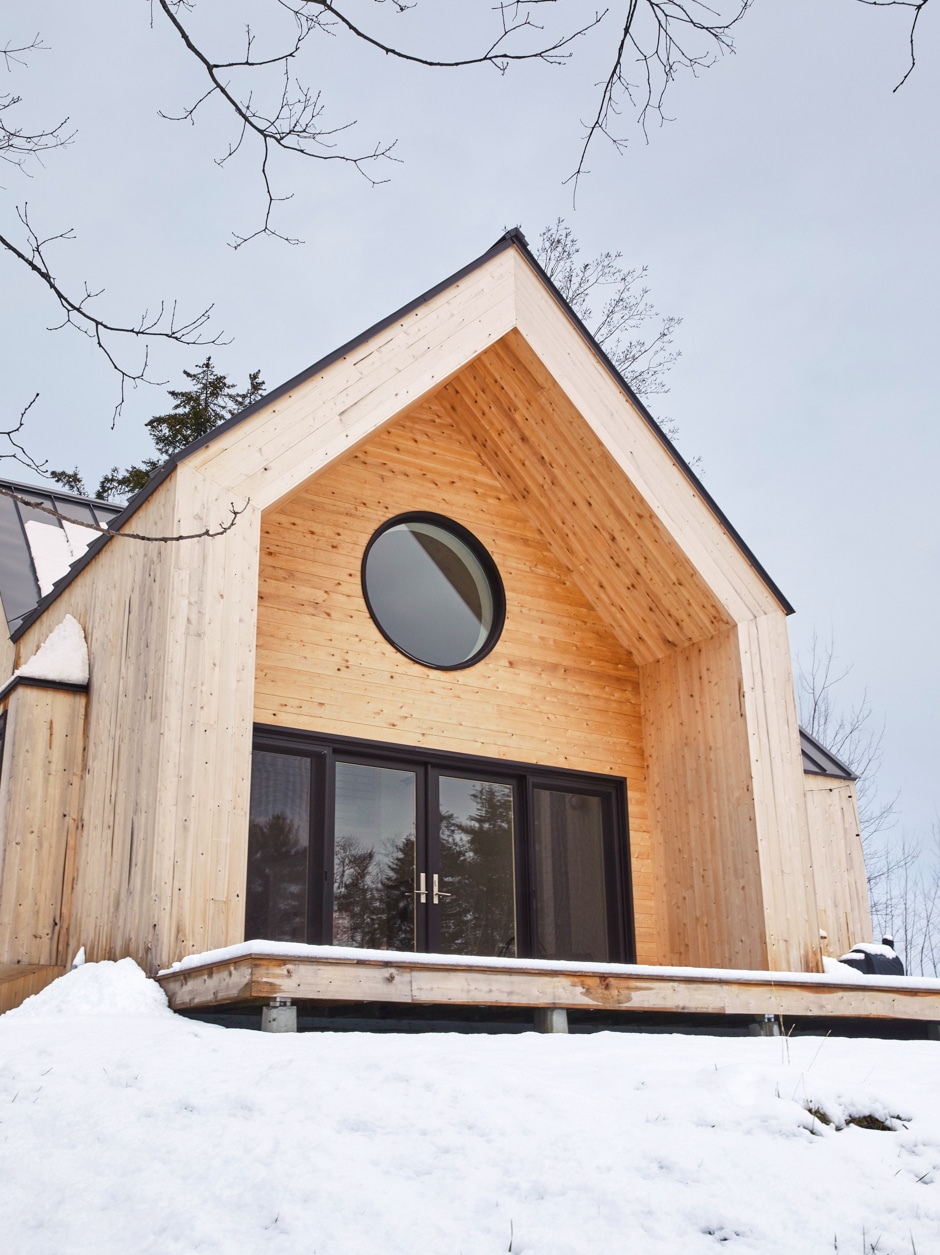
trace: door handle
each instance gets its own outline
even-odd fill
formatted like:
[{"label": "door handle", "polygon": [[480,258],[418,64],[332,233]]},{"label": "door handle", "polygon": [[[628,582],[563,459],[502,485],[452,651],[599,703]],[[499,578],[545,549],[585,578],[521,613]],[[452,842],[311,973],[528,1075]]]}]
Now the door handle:
[{"label": "door handle", "polygon": [[435,873],[432,878],[432,904],[439,904],[439,899],[454,896],[450,893],[439,890],[439,874]]},{"label": "door handle", "polygon": [[[420,903],[427,903],[427,896],[426,875],[423,871],[419,877],[419,887],[413,891],[414,895],[418,897]],[[435,884],[436,886],[436,877]]]}]

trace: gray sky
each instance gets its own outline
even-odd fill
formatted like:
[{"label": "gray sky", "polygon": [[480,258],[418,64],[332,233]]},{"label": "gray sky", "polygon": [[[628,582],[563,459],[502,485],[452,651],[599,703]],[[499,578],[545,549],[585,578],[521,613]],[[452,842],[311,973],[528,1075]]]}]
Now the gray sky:
[{"label": "gray sky", "polygon": [[[940,99],[940,13],[925,9],[915,73],[899,93],[891,90],[906,67],[905,11],[878,12],[849,0],[763,0],[740,26],[736,56],[675,85],[667,105],[675,121],[644,138],[627,120],[627,153],[597,146],[573,211],[568,176],[611,49],[612,27],[586,39],[566,68],[523,64],[501,78],[487,67],[461,72],[404,68],[340,39],[324,39],[308,70],[336,123],[358,118],[349,143],[399,139],[388,183],[374,188],[340,163],[281,163],[274,172],[280,191],[294,193],[279,222],[303,247],[262,238],[236,252],[227,241],[258,226],[263,207],[252,149],[220,168],[214,162],[235,134],[225,115],[209,104],[196,127],[162,121],[201,94],[200,74],[158,12],[151,27],[147,0],[98,0],[94,7],[37,0],[8,22],[3,37],[41,33],[49,49],[0,82],[30,104],[23,121],[53,122],[68,113],[77,139],[27,177],[1,171],[0,232],[17,232],[11,205],[25,201],[42,233],[74,226],[77,239],[50,254],[62,281],[108,289],[101,306],[129,318],[165,297],[191,312],[214,302],[215,324],[233,343],[211,351],[220,367],[241,382],[256,367],[272,387],[481,253],[507,227],[519,224],[534,244],[542,227],[563,214],[581,239],[583,255],[621,249],[627,264],[649,264],[651,294],[661,310],[684,317],[670,393],[654,407],[678,422],[682,452],[703,457],[706,485],[795,607],[789,630],[797,653],[817,630],[854,669],[842,687],[847,705],[867,690],[874,712],[886,722],[883,790],[900,789],[903,827],[925,832],[940,807],[935,761],[940,742],[938,428],[937,373],[940,177],[936,137]],[[0,318],[5,408],[16,413],[37,388],[41,394],[28,432],[33,447],[57,466],[79,466],[93,486],[102,471],[150,452],[142,421],[168,407],[162,389],[138,389],[111,431],[115,383],[90,346],[72,331],[45,332],[56,311],[35,282],[3,260]],[[376,10],[403,42],[463,46],[490,12],[488,0],[460,5],[462,29],[453,28],[454,0],[423,0],[423,7],[401,18]],[[175,386],[206,351],[158,353],[154,373]],[[238,7],[220,0],[200,0],[196,13],[216,32]],[[367,15],[374,5],[354,0],[350,10]],[[557,16],[587,11],[571,4]]]}]

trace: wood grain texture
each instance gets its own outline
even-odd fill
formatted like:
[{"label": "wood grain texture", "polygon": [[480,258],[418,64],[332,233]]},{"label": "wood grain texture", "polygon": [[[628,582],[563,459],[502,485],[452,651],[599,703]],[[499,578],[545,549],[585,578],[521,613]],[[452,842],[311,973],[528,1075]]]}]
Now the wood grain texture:
[{"label": "wood grain texture", "polygon": [[[240,940],[243,929],[254,653],[259,513],[249,506],[226,537],[164,544],[114,540],[70,584],[18,644],[21,660],[30,655],[67,612],[86,629],[91,670],[86,729],[87,742],[72,907],[72,945],[85,945],[89,959],[133,957],[151,972],[193,950]],[[246,504],[185,465],[156,491],[133,518],[135,531],[169,537],[217,525],[229,516],[229,503]]]},{"label": "wood grain texture", "polygon": [[776,597],[650,426],[638,415],[629,399],[594,351],[548,293],[543,282],[521,254],[514,253],[515,328],[556,385],[597,436],[629,479],[667,535],[682,549],[693,569],[726,611],[729,620],[740,621],[781,609]]},{"label": "wood grain texture", "polygon": [[370,437],[378,427],[434,390],[513,326],[515,319],[514,265],[509,251],[499,254],[447,289],[409,311],[399,323],[382,329],[251,418],[226,431],[192,455],[191,464],[213,480],[264,508],[282,499],[311,476]]},{"label": "wood grain texture", "polygon": [[645,742],[647,746],[653,874],[657,891],[656,906],[667,940],[662,961],[709,967],[765,969],[768,959],[763,893],[745,711],[741,695],[741,663],[736,629],[729,628],[708,641],[689,646],[641,668]]},{"label": "wood grain texture", "polygon": [[[660,948],[653,933],[644,757],[636,663],[546,544],[539,529],[483,463],[475,446],[434,402],[424,402],[263,518],[261,549],[255,714],[257,722],[612,775],[627,778],[639,953],[648,958]],[[500,642],[484,660],[467,670],[437,671],[405,658],[387,642],[372,622],[361,591],[360,562],[370,535],[388,518],[412,508],[446,514],[473,532],[493,555],[506,588],[507,615]]]},{"label": "wood grain texture", "polygon": [[423,1005],[475,1005],[517,1007],[561,1007],[580,1010],[728,1014],[762,1017],[832,1016],[903,1019],[933,1022],[940,1020],[940,991],[887,983],[774,981],[711,973],[666,970],[662,974],[606,972],[586,967],[582,970],[487,966],[485,959],[471,965],[410,962],[407,955],[395,955],[393,960],[250,956],[159,975],[158,979],[174,1009],[182,1010],[236,1003],[264,1003],[278,996],[317,1003],[372,1002]]},{"label": "wood grain texture", "polygon": [[854,782],[807,774],[803,777],[813,861],[814,880],[820,928],[828,935],[823,941],[823,951],[835,959],[849,951],[854,943],[873,939],[870,907]]},{"label": "wood grain texture", "polygon": [[68,959],[69,927],[84,750],[86,694],[32,686],[19,686],[1,704],[8,710],[3,769],[0,779],[0,959],[8,962],[47,965],[64,964]]},{"label": "wood grain texture", "polygon": [[739,625],[737,632],[741,660],[743,701],[747,727],[769,966],[770,970],[821,971],[822,961],[812,853],[804,796],[804,778],[786,618],[778,612]]},{"label": "wood grain texture", "polygon": [[19,1006],[25,999],[39,992],[68,969],[55,965],[11,964],[1,963],[0,968],[0,1014]]},{"label": "wood grain texture", "polygon": [[[692,642],[709,637],[732,622],[654,511],[518,334],[514,331],[455,376],[434,399],[473,439],[480,456],[505,491],[520,501],[559,561],[639,663],[647,662]],[[639,421],[632,413],[621,416],[624,423]]]}]

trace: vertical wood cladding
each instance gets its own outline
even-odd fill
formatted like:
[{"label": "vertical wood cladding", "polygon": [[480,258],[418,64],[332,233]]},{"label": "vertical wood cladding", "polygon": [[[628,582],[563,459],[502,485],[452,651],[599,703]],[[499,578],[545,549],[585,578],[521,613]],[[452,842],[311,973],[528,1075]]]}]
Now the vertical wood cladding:
[{"label": "vertical wood cladding", "polygon": [[[422,403],[263,517],[260,563],[255,718],[258,722],[627,777],[638,958],[642,963],[662,958],[660,939],[655,936],[649,868],[649,833],[637,666],[546,545],[536,527],[485,466],[473,446],[432,401]],[[361,591],[360,564],[365,546],[375,529],[388,518],[411,509],[442,513],[471,530],[494,557],[506,588],[507,614],[502,637],[487,658],[467,670],[438,671],[406,659],[384,639],[369,616]]]}]

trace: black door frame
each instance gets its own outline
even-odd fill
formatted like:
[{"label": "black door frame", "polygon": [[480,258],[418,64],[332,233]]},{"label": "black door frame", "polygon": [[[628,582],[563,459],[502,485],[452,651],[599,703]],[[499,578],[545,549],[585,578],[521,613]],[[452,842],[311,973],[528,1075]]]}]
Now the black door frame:
[{"label": "black door frame", "polygon": [[[536,889],[534,843],[532,837],[533,791],[540,788],[597,795],[602,797],[610,962],[635,962],[635,947],[629,843],[627,782],[624,778],[527,763],[341,736],[331,736],[265,724],[254,725],[253,750],[300,755],[311,757],[311,825],[308,864],[308,941],[314,944],[332,944],[332,913],[336,760],[380,767],[398,768],[416,773],[416,857],[428,870],[429,887],[431,871],[428,843],[434,808],[431,792],[439,774],[512,784],[514,792],[517,952],[520,958],[535,958]],[[416,912],[416,947],[426,950],[433,934],[428,925],[429,912]]]}]

